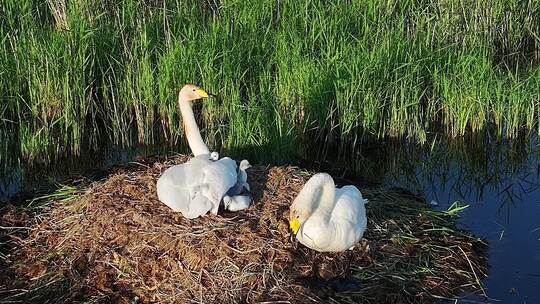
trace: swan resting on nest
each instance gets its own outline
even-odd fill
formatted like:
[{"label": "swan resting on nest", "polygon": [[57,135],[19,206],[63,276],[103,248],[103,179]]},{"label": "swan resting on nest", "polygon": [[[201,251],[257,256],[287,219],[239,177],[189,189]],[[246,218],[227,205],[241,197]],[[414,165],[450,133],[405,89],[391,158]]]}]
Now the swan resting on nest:
[{"label": "swan resting on nest", "polygon": [[157,182],[157,193],[159,200],[175,211],[180,212],[187,218],[191,219],[204,215],[209,212],[217,215],[220,203],[228,192],[233,198],[241,193],[229,192],[238,182],[237,166],[235,161],[227,157],[219,159],[219,155],[216,151],[211,153],[202,138],[192,109],[192,102],[199,99],[211,97],[211,95],[194,85],[187,84],[180,90],[178,100],[183,120],[184,129],[188,143],[194,155],[190,160],[183,164],[173,166],[165,170]]},{"label": "swan resting on nest", "polygon": [[364,205],[367,201],[355,186],[349,185],[337,189],[332,178],[328,173],[318,173],[311,177],[302,189],[290,207],[290,213],[289,224],[292,231],[300,243],[311,249],[322,252],[341,252],[354,247],[362,237],[367,225],[366,211]]},{"label": "swan resting on nest", "polygon": [[159,200],[175,211],[180,212],[187,218],[192,219],[210,212],[217,214],[221,200],[228,190],[236,184],[236,162],[228,157],[223,158],[217,161],[213,161],[208,155],[204,154],[192,158],[188,162],[168,168],[157,181],[157,192]]}]

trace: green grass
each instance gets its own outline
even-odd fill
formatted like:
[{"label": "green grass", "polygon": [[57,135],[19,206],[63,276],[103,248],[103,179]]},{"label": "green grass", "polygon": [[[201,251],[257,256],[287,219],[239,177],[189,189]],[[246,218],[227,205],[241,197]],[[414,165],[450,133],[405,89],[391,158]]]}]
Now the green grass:
[{"label": "green grass", "polygon": [[540,3],[536,0],[513,1],[495,0],[480,2],[469,0],[344,1],[288,0],[205,1],[17,0],[3,0],[0,7],[0,160],[21,158],[47,162],[65,155],[79,154],[107,143],[131,146],[138,144],[167,144],[186,152],[176,100],[177,87],[187,82],[197,83],[220,96],[219,100],[204,102],[200,120],[211,148],[238,154],[249,154],[260,160],[284,160],[319,143],[336,144],[345,151],[370,138],[405,137],[423,143],[431,132],[443,132],[453,137],[490,128],[500,136],[513,137],[522,129],[535,130],[539,129],[540,74]]}]

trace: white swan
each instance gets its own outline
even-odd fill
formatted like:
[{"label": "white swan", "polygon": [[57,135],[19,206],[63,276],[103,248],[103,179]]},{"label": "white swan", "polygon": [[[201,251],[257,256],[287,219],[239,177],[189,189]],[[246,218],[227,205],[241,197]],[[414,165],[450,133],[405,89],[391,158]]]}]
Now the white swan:
[{"label": "white swan", "polygon": [[245,159],[240,162],[237,183],[242,187],[241,191],[245,190],[250,193],[250,187],[248,183],[247,182],[247,174],[246,170],[252,167],[248,160]]},{"label": "white swan", "polygon": [[325,173],[318,173],[311,177],[302,189],[290,208],[289,224],[293,233],[300,242],[307,247],[322,252],[338,252],[353,248],[362,237],[367,225],[367,219],[364,205],[367,201],[355,186],[350,185],[340,188],[336,188],[332,177]]},{"label": "white swan", "polygon": [[225,196],[223,199],[225,209],[226,209],[233,212],[238,211],[245,209],[249,207],[252,201],[252,199],[250,195],[238,195],[234,196]]},{"label": "white swan", "polygon": [[189,146],[195,156],[186,163],[168,168],[157,181],[157,193],[159,200],[175,211],[181,212],[187,218],[195,218],[210,212],[217,214],[220,203],[227,191],[237,183],[237,167],[235,161],[227,157],[217,160],[217,153],[210,153],[200,134],[193,112],[191,102],[198,99],[210,97],[208,93],[196,86],[187,84],[181,89],[178,98],[185,131]]},{"label": "white swan", "polygon": [[247,174],[246,170],[252,167],[249,162],[249,161],[245,159],[241,161],[238,169],[237,182],[234,187],[233,187],[227,192],[227,196],[235,196],[246,192],[249,193],[250,191],[250,187],[248,183],[247,182]]}]

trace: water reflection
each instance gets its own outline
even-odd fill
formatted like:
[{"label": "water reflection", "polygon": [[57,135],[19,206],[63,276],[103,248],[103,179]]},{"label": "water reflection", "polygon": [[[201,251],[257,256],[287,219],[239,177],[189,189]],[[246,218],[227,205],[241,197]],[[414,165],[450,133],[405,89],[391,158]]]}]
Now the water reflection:
[{"label": "water reflection", "polygon": [[501,142],[476,146],[477,148],[471,149],[469,145],[462,142],[444,143],[439,143],[428,150],[419,148],[403,148],[392,154],[396,158],[393,166],[389,167],[382,175],[382,180],[388,183],[396,183],[402,185],[408,189],[421,193],[428,187],[439,202],[445,198],[436,196],[446,192],[456,193],[463,199],[471,203],[482,201],[487,187],[492,191],[498,191],[500,201],[506,203],[514,203],[520,201],[523,195],[535,191],[539,186],[538,158],[535,140],[512,142]]},{"label": "water reflection", "polygon": [[133,161],[139,156],[163,153],[171,149],[160,146],[153,146],[151,147],[143,146],[127,148],[112,145],[100,151],[88,151],[77,157],[71,157],[59,159],[47,164],[35,162],[29,163],[22,161],[12,161],[11,167],[7,166],[0,170],[2,174],[0,178],[0,202],[17,202],[40,193],[49,191],[53,185],[59,182],[65,183],[76,179],[82,177],[93,179],[97,179],[101,178],[107,169],[116,164],[124,164]]},{"label": "water reflection", "polygon": [[487,299],[478,296],[464,295],[460,303],[540,303],[540,294],[538,290],[540,283],[540,182],[539,151],[536,137],[523,137],[514,140],[494,141],[489,138],[478,138],[472,143],[464,140],[448,142],[440,140],[427,147],[391,144],[372,150],[354,164],[355,169],[361,174],[388,185],[403,187],[424,196],[428,202],[433,201],[438,203],[435,208],[446,209],[455,201],[461,201],[471,206],[462,213],[458,224],[489,241],[489,277],[485,280]]}]

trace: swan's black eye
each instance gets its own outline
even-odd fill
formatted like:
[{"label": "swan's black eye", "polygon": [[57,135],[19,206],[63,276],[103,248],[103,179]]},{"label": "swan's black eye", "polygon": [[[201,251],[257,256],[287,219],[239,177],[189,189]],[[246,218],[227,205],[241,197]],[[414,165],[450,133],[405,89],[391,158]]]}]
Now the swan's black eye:
[{"label": "swan's black eye", "polygon": [[196,90],[197,89],[193,89],[194,93]]}]

